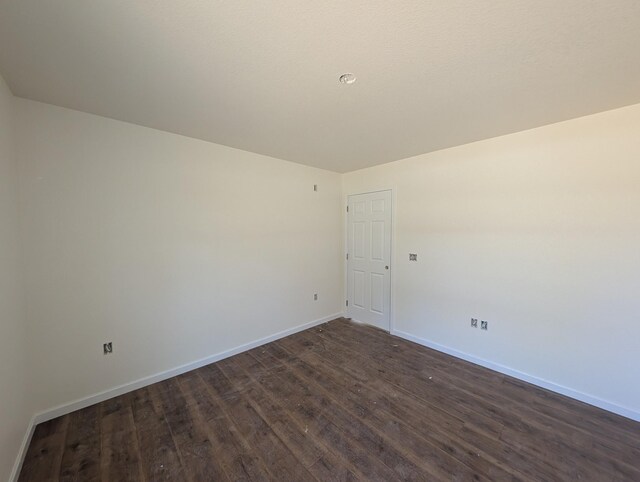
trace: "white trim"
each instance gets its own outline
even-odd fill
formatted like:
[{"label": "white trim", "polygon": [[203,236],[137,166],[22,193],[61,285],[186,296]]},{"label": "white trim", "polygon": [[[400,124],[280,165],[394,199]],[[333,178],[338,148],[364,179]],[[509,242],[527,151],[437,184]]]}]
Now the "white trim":
[{"label": "white trim", "polygon": [[633,420],[640,422],[640,412],[634,410],[564,386],[549,381],[508,367],[503,365],[485,360],[448,347],[413,335],[399,330],[393,330],[391,334],[416,343],[484,367],[546,389],[554,392],[614,413]]},{"label": "white trim", "polygon": [[173,377],[232,356],[265,344],[305,330],[343,316],[343,311],[309,322],[239,346],[183,365],[130,382],[106,390],[35,414],[31,420],[26,432],[12,471],[9,480],[16,481],[21,470],[25,455],[35,429],[38,424],[132,391]]},{"label": "white trim", "polygon": [[17,482],[26,454],[27,450],[29,446],[36,427],[35,416],[31,418],[28,427],[26,431],[13,467],[9,477],[9,482]]},{"label": "white trim", "polygon": [[40,423],[92,405],[129,392],[173,377],[232,356],[262,345],[332,320],[341,317],[343,313],[336,313],[274,334],[239,346],[159,373],[117,386],[113,388],[58,406],[35,415],[35,424]]}]

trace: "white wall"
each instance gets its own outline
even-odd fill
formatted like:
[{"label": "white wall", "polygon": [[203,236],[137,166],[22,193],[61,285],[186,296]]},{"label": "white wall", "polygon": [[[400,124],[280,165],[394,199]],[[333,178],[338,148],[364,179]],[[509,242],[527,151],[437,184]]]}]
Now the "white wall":
[{"label": "white wall", "polygon": [[[43,410],[212,355],[342,310],[340,180],[338,174],[134,125],[17,98],[17,117],[28,321],[37,410]],[[113,340],[114,354],[103,356],[102,343]]]},{"label": "white wall", "polygon": [[[343,175],[344,195],[388,188],[395,188],[395,330],[562,385],[640,414],[640,386],[637,369],[640,338],[640,105],[620,109],[428,154]],[[471,316],[490,321],[488,333],[470,327]],[[408,262],[409,253],[418,253],[418,262]]]},{"label": "white wall", "polygon": [[28,375],[26,369],[24,313],[22,299],[19,242],[18,201],[18,176],[14,146],[13,111],[13,96],[0,76],[0,480],[7,480],[17,455],[32,413],[26,396]]}]

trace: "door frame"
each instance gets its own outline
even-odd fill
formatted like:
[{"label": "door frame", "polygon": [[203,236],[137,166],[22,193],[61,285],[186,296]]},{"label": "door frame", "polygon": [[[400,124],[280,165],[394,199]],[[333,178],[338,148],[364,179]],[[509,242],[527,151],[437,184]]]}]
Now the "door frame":
[{"label": "door frame", "polygon": [[391,260],[390,279],[390,294],[389,323],[388,332],[393,335],[395,331],[395,308],[396,268],[395,238],[396,236],[396,189],[392,187],[382,187],[378,189],[364,191],[344,192],[342,201],[343,212],[343,267],[343,316],[348,316],[346,304],[348,297],[348,261],[346,257],[348,250],[348,218],[347,207],[351,196],[387,191],[391,191],[391,237],[390,256]]}]

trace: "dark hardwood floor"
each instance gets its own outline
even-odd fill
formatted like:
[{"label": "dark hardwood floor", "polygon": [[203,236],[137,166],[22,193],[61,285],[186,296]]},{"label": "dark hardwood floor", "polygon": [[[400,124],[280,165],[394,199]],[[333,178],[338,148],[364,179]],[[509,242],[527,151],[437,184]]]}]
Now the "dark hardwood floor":
[{"label": "dark hardwood floor", "polygon": [[20,481],[101,481],[314,480],[525,480],[640,481],[640,424],[367,327],[344,320],[337,320],[222,361],[38,425],[21,472]]}]

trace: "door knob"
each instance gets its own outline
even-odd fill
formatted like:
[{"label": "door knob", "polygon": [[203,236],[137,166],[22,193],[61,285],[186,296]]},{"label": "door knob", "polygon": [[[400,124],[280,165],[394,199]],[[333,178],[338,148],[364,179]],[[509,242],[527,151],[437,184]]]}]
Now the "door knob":
[{"label": "door knob", "polygon": [[386,267],[385,265],[385,269],[388,270],[389,268],[388,264]]}]

